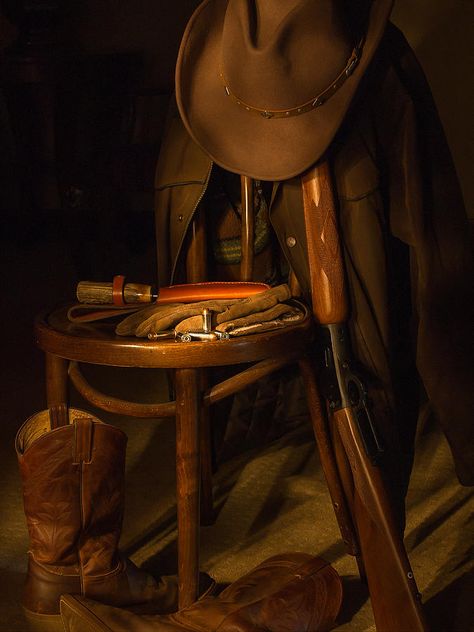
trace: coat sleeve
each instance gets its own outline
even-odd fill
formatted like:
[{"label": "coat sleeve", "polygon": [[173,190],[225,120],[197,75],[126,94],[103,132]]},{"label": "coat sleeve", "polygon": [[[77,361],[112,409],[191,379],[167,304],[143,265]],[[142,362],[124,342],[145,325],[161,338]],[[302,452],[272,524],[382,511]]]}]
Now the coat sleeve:
[{"label": "coat sleeve", "polygon": [[158,279],[159,286],[177,282],[177,269],[186,234],[198,204],[202,196],[210,174],[212,165],[210,159],[190,138],[182,122],[173,96],[171,100],[155,174],[155,220],[157,247]]},{"label": "coat sleeve", "polygon": [[451,447],[459,480],[464,485],[474,485],[474,373],[472,364],[474,348],[474,272],[473,251],[469,225],[454,167],[430,91],[420,66],[401,33],[390,25],[383,47],[386,63],[383,81],[375,101],[374,117],[385,166],[391,232],[410,247],[413,275],[413,293],[417,319],[416,358],[418,370],[435,415],[441,425]]}]

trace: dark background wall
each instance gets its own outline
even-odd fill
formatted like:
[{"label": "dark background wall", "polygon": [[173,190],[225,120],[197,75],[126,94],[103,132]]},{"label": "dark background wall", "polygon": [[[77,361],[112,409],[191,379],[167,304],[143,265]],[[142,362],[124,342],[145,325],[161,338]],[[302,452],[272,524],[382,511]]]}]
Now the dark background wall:
[{"label": "dark background wall", "polygon": [[[419,57],[432,87],[458,171],[470,217],[474,219],[474,180],[471,176],[474,147],[474,136],[472,126],[472,115],[474,104],[472,84],[469,80],[473,59],[473,45],[474,3],[470,0],[396,0],[392,19],[404,32]],[[198,4],[198,0],[179,0],[172,2],[165,0],[72,0],[62,3],[65,15],[61,27],[62,42],[90,53],[103,53],[133,51],[143,55],[145,67],[143,78],[144,87],[161,92],[167,92],[172,86],[174,63],[180,37],[189,16]],[[0,45],[5,46],[14,36],[15,30],[0,15]]]}]

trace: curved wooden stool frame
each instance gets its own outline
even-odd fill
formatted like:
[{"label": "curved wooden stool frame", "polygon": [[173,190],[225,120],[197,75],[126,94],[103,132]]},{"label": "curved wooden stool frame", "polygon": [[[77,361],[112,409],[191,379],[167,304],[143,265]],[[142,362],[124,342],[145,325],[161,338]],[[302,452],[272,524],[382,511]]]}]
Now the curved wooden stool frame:
[{"label": "curved wooden stool frame", "polygon": [[[176,500],[177,504],[179,603],[180,608],[190,605],[197,598],[199,566],[199,524],[212,522],[213,511],[211,450],[210,445],[209,406],[292,362],[301,361],[311,344],[314,329],[312,315],[305,307],[306,315],[302,323],[276,331],[226,340],[184,343],[171,340],[154,341],[116,336],[111,323],[73,324],[67,320],[67,306],[51,312],[45,312],[36,319],[35,330],[38,345],[46,354],[47,405],[52,410],[59,410],[68,404],[68,377],[81,395],[94,406],[108,412],[143,418],[176,417]],[[172,372],[176,400],[164,403],[144,404],[126,401],[100,392],[87,382],[80,369],[80,363],[137,368],[164,368]],[[187,281],[196,282],[207,280],[207,242],[206,219],[203,212],[197,212],[190,229],[190,238],[186,256]],[[250,178],[242,177],[242,252],[240,274],[243,281],[252,280],[254,227],[253,214],[253,184]],[[242,372],[208,389],[207,367],[246,364]]]},{"label": "curved wooden stool frame", "polygon": [[[344,326],[349,310],[335,204],[327,162],[322,162],[302,177],[304,207],[312,290],[312,309],[299,324],[279,330],[228,340],[184,343],[171,340],[153,341],[115,336],[112,324],[76,325],[68,321],[66,308],[43,314],[37,319],[35,327],[38,345],[46,353],[47,397],[50,410],[63,410],[67,400],[68,375],[77,389],[90,403],[106,411],[140,417],[176,417],[176,445],[179,607],[189,606],[198,597],[200,494],[202,488],[204,513],[209,513],[212,505],[208,405],[237,392],[259,379],[293,362],[299,362],[320,459],[343,540],[349,553],[356,556],[361,574],[367,580],[377,630],[403,632],[408,629],[419,632],[427,629],[409,561],[379,469],[367,452],[357,416],[357,404],[349,397],[350,357]],[[81,372],[79,362],[113,366],[171,369],[174,374],[176,401],[154,404],[132,403],[100,393],[87,382]],[[335,388],[322,404],[311,351],[316,321],[332,338],[324,352],[328,366],[334,364]],[[252,279],[253,211],[252,180],[242,175],[242,243],[241,276],[244,281]],[[187,257],[188,282],[205,280],[206,230],[202,212],[191,227],[192,240]],[[251,364],[235,376],[207,389],[205,370],[212,366]]]},{"label": "curved wooden stool frame", "polygon": [[[308,310],[303,321],[297,325],[271,332],[227,340],[183,343],[172,340],[153,341],[115,336],[113,324],[76,325],[67,320],[67,307],[38,316],[35,326],[37,344],[46,353],[47,399],[48,407],[54,408],[68,403],[67,386],[68,376],[80,394],[97,408],[110,412],[142,418],[161,417],[176,417],[176,448],[179,602],[181,608],[191,604],[197,597],[199,562],[200,482],[202,476],[205,506],[208,511],[212,502],[210,461],[208,455],[208,437],[204,436],[206,425],[200,422],[206,407],[243,389],[257,380],[291,363],[302,359],[311,342],[313,334],[312,318]],[[126,401],[101,393],[90,385],[81,372],[80,362],[119,367],[161,368],[173,370],[176,401],[143,404]],[[206,390],[202,390],[202,370],[210,367],[243,364],[253,363],[238,374]]]}]

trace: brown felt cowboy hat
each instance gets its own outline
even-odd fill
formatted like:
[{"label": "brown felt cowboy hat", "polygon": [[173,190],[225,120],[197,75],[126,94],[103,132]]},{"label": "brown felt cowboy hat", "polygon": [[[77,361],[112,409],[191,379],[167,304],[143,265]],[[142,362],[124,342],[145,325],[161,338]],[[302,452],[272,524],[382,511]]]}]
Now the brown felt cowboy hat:
[{"label": "brown felt cowboy hat", "polygon": [[185,125],[193,138],[217,164],[230,171],[265,180],[281,180],[296,176],[316,162],[331,142],[345,115],[362,77],[380,41],[394,0],[204,0],[191,17],[182,40],[176,68],[176,90],[178,106]]}]

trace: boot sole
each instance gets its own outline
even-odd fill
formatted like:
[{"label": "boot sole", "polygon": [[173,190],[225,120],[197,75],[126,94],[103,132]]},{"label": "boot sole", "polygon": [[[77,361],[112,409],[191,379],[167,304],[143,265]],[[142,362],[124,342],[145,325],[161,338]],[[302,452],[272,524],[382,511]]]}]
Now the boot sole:
[{"label": "boot sole", "polygon": [[[70,595],[66,595],[60,599],[61,616],[65,632],[113,632],[111,628],[105,624],[92,612],[85,606]],[[74,617],[74,628],[70,627],[70,616]]]}]

